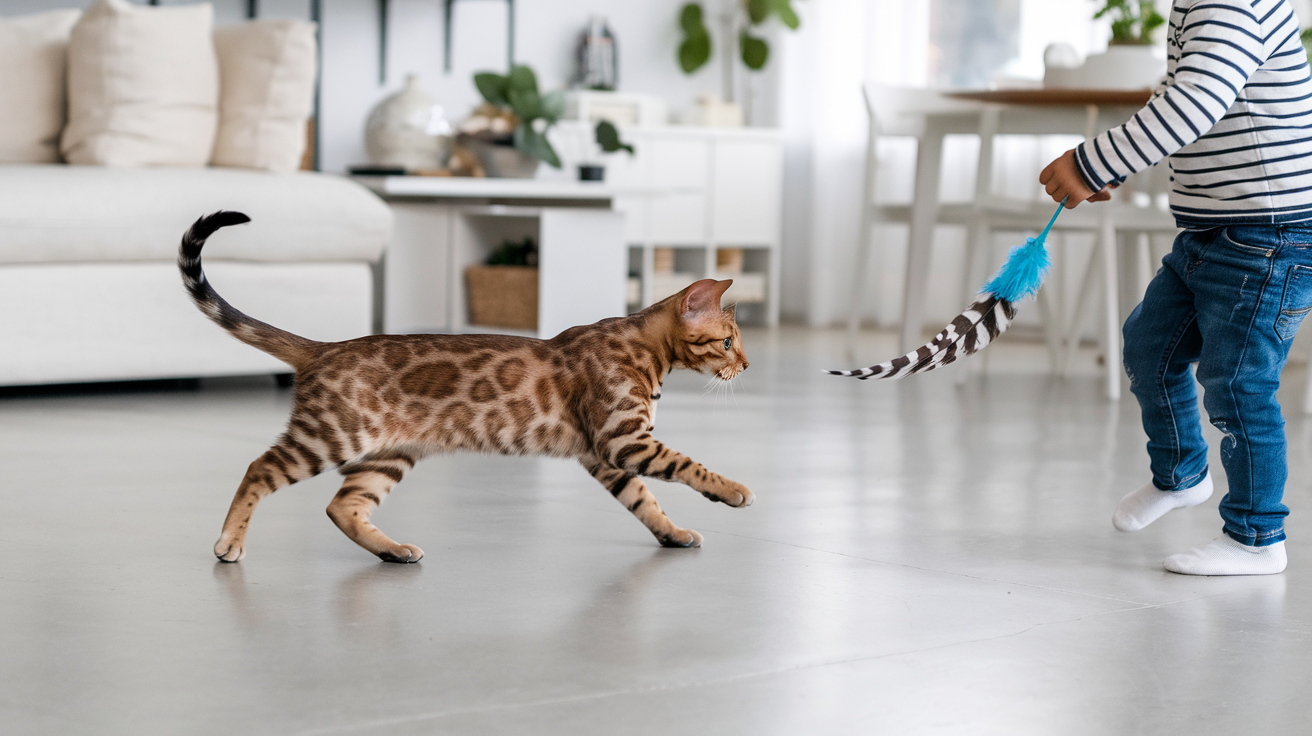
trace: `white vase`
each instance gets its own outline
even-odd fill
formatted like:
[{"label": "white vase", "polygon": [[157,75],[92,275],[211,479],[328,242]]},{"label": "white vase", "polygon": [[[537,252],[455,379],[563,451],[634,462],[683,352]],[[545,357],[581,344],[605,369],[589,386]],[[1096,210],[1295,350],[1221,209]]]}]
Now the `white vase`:
[{"label": "white vase", "polygon": [[1106,52],[1086,56],[1082,65],[1074,68],[1049,67],[1045,70],[1044,83],[1046,87],[1097,89],[1142,89],[1155,87],[1166,72],[1165,50],[1155,46],[1119,44],[1109,46]]},{"label": "white vase", "polygon": [[383,166],[399,166],[409,171],[442,168],[450,153],[451,131],[442,110],[421,86],[417,75],[409,74],[402,90],[382,100],[368,115],[365,130],[365,148],[372,164]]}]

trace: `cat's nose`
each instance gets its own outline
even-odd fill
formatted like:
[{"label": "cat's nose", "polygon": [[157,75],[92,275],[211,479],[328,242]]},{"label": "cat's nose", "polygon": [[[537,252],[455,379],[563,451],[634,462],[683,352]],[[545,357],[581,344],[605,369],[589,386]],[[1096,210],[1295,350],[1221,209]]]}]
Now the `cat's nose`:
[{"label": "cat's nose", "polygon": [[750,365],[747,360],[743,360],[741,370],[746,370],[749,366]]}]

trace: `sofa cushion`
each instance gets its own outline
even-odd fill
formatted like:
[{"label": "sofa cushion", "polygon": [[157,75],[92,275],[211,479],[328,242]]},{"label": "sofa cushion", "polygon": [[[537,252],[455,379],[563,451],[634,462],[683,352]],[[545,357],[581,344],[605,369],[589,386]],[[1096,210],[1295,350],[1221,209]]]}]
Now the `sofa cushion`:
[{"label": "sofa cushion", "polygon": [[50,164],[0,166],[0,264],[66,262],[153,261],[175,259],[181,235],[198,217],[222,209],[243,211],[252,218],[252,223],[228,229],[205,253],[206,258],[272,262],[377,260],[390,237],[392,216],[389,207],[370,191],[346,178],[313,172],[278,174],[226,168],[166,168],[134,169]]},{"label": "sofa cushion", "polygon": [[79,10],[59,10],[48,12],[0,19],[0,162],[59,162],[59,138],[66,121],[66,82],[67,52],[70,30],[80,15]]},{"label": "sofa cushion", "polygon": [[213,165],[291,172],[299,168],[306,147],[306,123],[312,112],[316,69],[315,24],[289,19],[276,19],[245,22],[218,28],[213,34],[220,72],[219,120],[212,160]]},{"label": "sofa cushion", "polygon": [[61,150],[68,163],[119,166],[203,166],[210,161],[217,121],[218,73],[212,37],[213,7],[207,3],[162,7],[135,6],[123,0],[102,0],[86,10],[71,32],[68,62],[69,119],[62,136]]}]

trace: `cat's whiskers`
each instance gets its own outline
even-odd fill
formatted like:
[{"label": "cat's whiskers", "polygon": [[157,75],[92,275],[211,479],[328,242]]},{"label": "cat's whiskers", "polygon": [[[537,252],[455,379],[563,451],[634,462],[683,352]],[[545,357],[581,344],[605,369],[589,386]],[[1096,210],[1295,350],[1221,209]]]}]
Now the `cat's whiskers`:
[{"label": "cat's whiskers", "polygon": [[718,383],[722,380],[716,375],[712,374],[708,380],[704,388],[703,397],[709,394],[714,390],[718,389]]}]

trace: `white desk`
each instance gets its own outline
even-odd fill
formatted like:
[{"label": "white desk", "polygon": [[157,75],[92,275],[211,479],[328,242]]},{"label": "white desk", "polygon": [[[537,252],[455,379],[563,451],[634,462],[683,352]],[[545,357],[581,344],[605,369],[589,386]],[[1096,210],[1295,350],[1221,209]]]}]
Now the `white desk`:
[{"label": "white desk", "polygon": [[919,138],[913,199],[911,206],[903,314],[900,344],[903,351],[908,351],[923,343],[924,299],[928,283],[933,230],[938,218],[943,140],[949,134],[980,134],[983,112],[990,107],[998,111],[996,133],[1023,135],[1077,134],[1091,137],[1102,130],[1125,121],[1149,99],[1150,91],[1036,89],[948,93],[928,102],[923,109],[903,108],[894,114],[917,119],[909,128]]},{"label": "white desk", "polygon": [[388,201],[395,215],[393,238],[384,261],[383,328],[387,333],[501,331],[468,324],[464,266],[482,262],[488,253],[506,240],[534,236],[539,246],[538,337],[548,338],[569,327],[626,314],[626,286],[628,258],[623,215],[610,209],[617,190],[600,183],[554,181],[426,177],[360,177],[356,179]]}]

